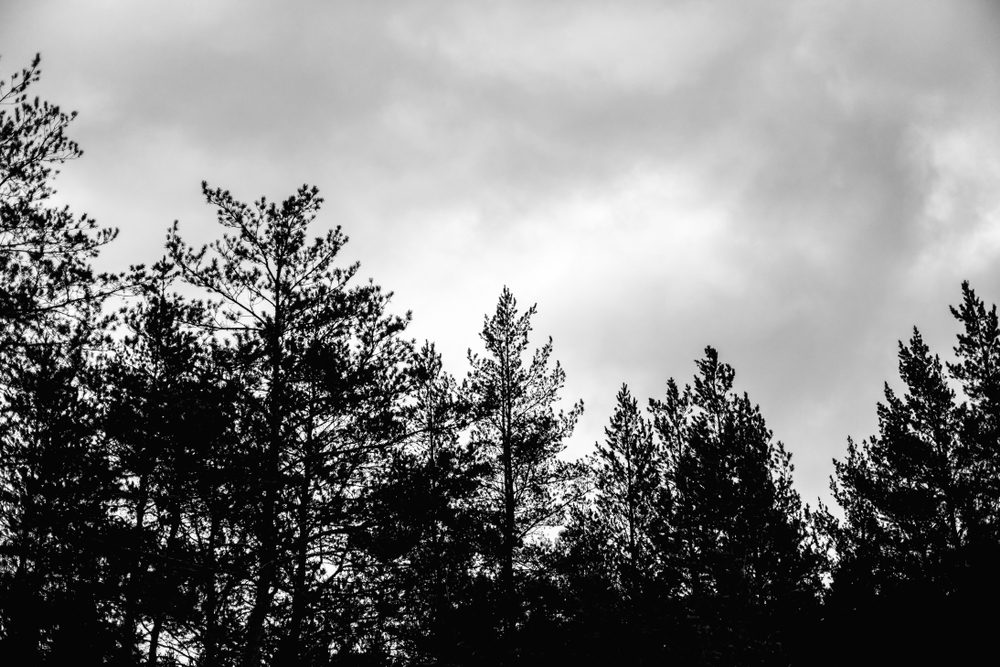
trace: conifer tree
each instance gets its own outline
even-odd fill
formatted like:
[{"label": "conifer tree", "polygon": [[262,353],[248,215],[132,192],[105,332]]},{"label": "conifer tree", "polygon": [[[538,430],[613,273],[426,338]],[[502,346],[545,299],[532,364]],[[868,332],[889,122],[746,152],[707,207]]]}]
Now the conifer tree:
[{"label": "conifer tree", "polygon": [[478,494],[488,468],[479,452],[460,437],[470,421],[469,407],[453,377],[444,370],[440,355],[428,341],[413,356],[408,372],[411,383],[410,400],[404,414],[408,431],[404,446],[393,452],[392,459],[369,502],[370,550],[378,555],[384,571],[383,591],[391,591],[398,604],[383,606],[388,633],[396,639],[397,658],[405,663],[455,665],[477,662],[478,648],[483,642],[487,603],[476,595],[484,582],[479,561],[480,547],[484,542],[484,517]]},{"label": "conifer tree", "polygon": [[65,134],[76,113],[65,113],[57,106],[29,96],[29,88],[40,79],[40,57],[36,56],[29,66],[0,82],[0,287],[0,355],[13,352],[42,328],[50,328],[74,316],[74,308],[94,298],[110,287],[105,276],[99,282],[90,263],[100,249],[115,237],[117,231],[98,227],[94,220],[85,215],[75,216],[67,207],[57,208],[48,205],[54,191],[52,184],[56,166],[82,155],[78,145]]},{"label": "conifer tree", "polygon": [[114,655],[114,628],[103,612],[115,602],[118,583],[115,570],[108,565],[114,560],[118,536],[109,518],[116,495],[111,465],[101,439],[97,417],[103,388],[87,351],[96,341],[88,326],[63,330],[57,340],[36,340],[18,355],[18,365],[7,368],[0,400],[0,484],[2,491],[0,570],[0,649],[7,655],[19,656],[27,664],[64,664],[80,654],[97,664]]},{"label": "conifer tree", "polygon": [[958,438],[962,415],[939,358],[931,352],[916,328],[908,344],[899,343],[899,372],[906,389],[902,397],[885,384],[885,402],[878,405],[879,434],[859,443],[849,440],[847,459],[835,462],[834,495],[844,511],[844,524],[836,537],[839,560],[838,584],[866,588],[873,593],[889,590],[904,581],[936,582],[943,590],[951,588],[951,561],[966,539],[968,505],[963,496],[961,470],[962,444]]},{"label": "conifer tree", "polygon": [[[232,342],[239,371],[252,382],[241,423],[257,467],[252,473],[261,492],[246,518],[253,538],[252,592],[247,607],[241,665],[258,666],[271,655],[294,664],[320,660],[330,652],[351,652],[366,643],[355,606],[375,594],[364,588],[365,557],[351,545],[369,529],[360,518],[366,485],[392,441],[405,384],[402,372],[410,345],[399,336],[409,319],[387,315],[388,295],[373,284],[351,286],[358,264],[342,267],[334,263],[346,239],[338,227],[309,243],[306,233],[322,202],[315,188],[304,187],[279,205],[261,199],[251,206],[235,200],[229,192],[203,185],[203,193],[226,231],[221,240],[196,251],[182,243],[175,224],[167,246],[184,279],[217,302],[216,316],[202,324]],[[322,617],[313,612],[317,605],[329,605]]]},{"label": "conifer tree", "polygon": [[106,452],[101,446],[96,417],[101,400],[97,354],[104,345],[104,324],[99,299],[111,288],[110,281],[95,275],[90,263],[100,248],[114,237],[115,231],[99,228],[93,220],[50,205],[56,166],[81,154],[66,132],[73,117],[51,104],[29,96],[29,88],[40,79],[39,57],[28,66],[0,84],[0,601],[0,637],[5,651],[33,664],[58,663],[81,653],[99,661],[113,655],[113,632],[105,613],[116,591],[115,573],[108,567],[113,534],[109,519],[114,487]]},{"label": "conifer tree", "polygon": [[179,657],[185,652],[201,655],[207,664],[218,664],[218,620],[225,615],[217,600],[215,579],[240,567],[240,559],[219,544],[234,540],[232,506],[248,502],[249,488],[239,443],[233,436],[240,385],[226,371],[225,354],[204,331],[189,324],[203,319],[202,307],[172,294],[173,266],[161,260],[148,271],[140,268],[129,282],[137,287],[140,302],[121,313],[123,335],[102,376],[112,389],[101,421],[120,488],[120,504],[116,514],[121,526],[118,546],[123,574],[120,644],[124,663],[137,665],[141,646],[145,664],[155,667],[166,637],[172,638],[171,657]]},{"label": "conifer tree", "polygon": [[974,549],[989,549],[1000,542],[1000,328],[995,304],[988,309],[966,280],[962,285],[962,304],[958,307],[951,307],[950,311],[962,326],[954,349],[955,361],[947,364],[950,376],[959,383],[965,400],[961,408],[959,438],[961,445],[957,463],[967,514],[963,517],[966,537]]},{"label": "conifer tree", "polygon": [[669,497],[669,516],[660,542],[666,565],[677,576],[677,590],[695,623],[693,630],[701,639],[693,659],[706,663],[759,662],[770,663],[787,658],[788,635],[781,626],[810,605],[818,588],[818,562],[810,546],[805,509],[792,485],[790,457],[780,442],[774,441],[757,406],[733,391],[734,369],[720,361],[714,348],[706,348],[693,384],[682,391],[671,381],[665,400],[652,402],[657,432],[665,455],[665,490]]},{"label": "conifer tree", "polygon": [[[850,440],[847,459],[837,462],[832,487],[845,512],[838,547],[842,568],[855,561],[864,561],[864,569],[872,571],[871,589],[875,592],[893,582],[923,580],[949,591],[955,583],[948,581],[963,549],[987,546],[996,540],[998,486],[994,472],[1000,468],[1000,450],[997,445],[1000,384],[998,343],[1000,337],[995,306],[988,310],[967,283],[962,283],[963,303],[950,311],[962,326],[953,362],[943,365],[937,355],[933,355],[916,327],[908,345],[899,344],[899,372],[906,391],[899,397],[886,383],[885,402],[878,405],[879,434],[857,444]],[[961,395],[956,395],[951,379],[961,388]]]},{"label": "conifer tree", "polygon": [[[847,457],[836,463],[831,487],[845,514],[840,522],[830,517],[826,521],[837,552],[828,614],[835,629],[863,636],[875,618],[880,624],[879,640],[886,657],[897,659],[955,658],[960,652],[979,645],[974,636],[983,629],[983,616],[970,612],[1000,595],[1000,580],[994,567],[1000,552],[998,513],[1000,450],[997,445],[1000,387],[1000,333],[995,306],[988,309],[966,282],[962,286],[962,304],[950,311],[961,325],[954,361],[945,365],[933,354],[915,327],[908,344],[899,343],[899,374],[905,390],[899,395],[886,384],[884,401],[877,406],[879,433],[859,443],[849,439]],[[911,644],[914,635],[937,640]]]},{"label": "conifer tree", "polygon": [[622,590],[630,597],[636,596],[641,585],[640,578],[650,575],[655,567],[650,540],[652,525],[656,518],[658,493],[661,485],[660,456],[654,441],[651,427],[640,411],[627,386],[623,384],[616,397],[616,406],[609,425],[605,429],[605,443],[598,443],[591,465],[594,472],[597,514],[609,524],[609,537],[614,549]]},{"label": "conifer tree", "polygon": [[650,425],[625,383],[616,395],[616,403],[602,442],[597,443],[595,453],[585,460],[594,489],[589,502],[580,502],[572,510],[566,528],[559,534],[551,575],[562,589],[559,615],[566,620],[556,632],[563,634],[572,659],[605,662],[619,659],[634,665],[666,658],[662,648],[671,628],[664,621],[671,613],[673,591],[663,587],[663,576],[657,538],[663,530],[664,506],[662,457]]},{"label": "conifer tree", "polygon": [[471,369],[468,381],[468,394],[478,417],[472,440],[482,451],[491,469],[491,481],[485,486],[486,500],[497,534],[496,558],[498,566],[503,661],[516,660],[515,635],[519,613],[515,574],[525,541],[543,527],[558,525],[568,504],[579,492],[574,483],[580,476],[579,468],[558,458],[582,409],[582,403],[575,404],[569,412],[557,411],[555,406],[566,377],[558,361],[551,367],[552,339],[528,357],[530,321],[537,309],[533,305],[521,314],[511,290],[504,287],[493,315],[485,317],[481,337],[486,353],[482,356],[469,353]]}]

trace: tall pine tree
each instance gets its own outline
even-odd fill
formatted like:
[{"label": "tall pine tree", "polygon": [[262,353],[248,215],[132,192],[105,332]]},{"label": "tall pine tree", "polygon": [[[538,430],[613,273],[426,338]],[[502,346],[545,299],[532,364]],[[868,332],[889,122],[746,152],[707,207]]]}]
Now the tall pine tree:
[{"label": "tall pine tree", "polygon": [[579,468],[558,458],[582,410],[582,403],[575,404],[569,412],[557,411],[556,404],[565,381],[565,374],[558,362],[551,366],[552,339],[528,356],[530,322],[537,309],[533,305],[521,314],[511,290],[504,287],[493,315],[486,317],[480,336],[485,348],[485,355],[468,354],[471,368],[467,384],[469,397],[477,412],[477,422],[472,436],[475,445],[482,450],[491,469],[491,480],[485,485],[486,501],[492,515],[497,537],[495,556],[498,567],[499,601],[501,613],[502,660],[509,664],[517,659],[516,638],[520,609],[516,585],[516,570],[522,559],[524,542],[544,527],[558,525],[569,502],[579,491],[574,484],[580,475]]},{"label": "tall pine tree", "polygon": [[693,636],[698,639],[687,658],[710,664],[765,663],[787,660],[791,635],[788,625],[813,602],[818,589],[819,562],[811,547],[804,507],[792,485],[790,456],[780,442],[774,440],[757,406],[746,395],[733,392],[734,372],[710,346],[700,361],[693,385],[681,390],[671,381],[664,401],[652,401],[656,429],[665,457],[665,491],[669,497],[669,513],[660,541],[666,567],[676,574],[678,591],[693,622]]},{"label": "tall pine tree", "polygon": [[664,530],[663,464],[659,443],[654,438],[652,428],[627,386],[623,384],[616,396],[616,403],[602,442],[597,443],[595,453],[585,460],[593,487],[590,499],[573,507],[567,527],[560,533],[552,572],[562,590],[560,616],[566,618],[558,632],[564,633],[566,648],[574,660],[625,661],[632,665],[664,660],[663,645],[668,642],[669,624],[664,621],[671,615],[673,591],[664,586],[657,536]]},{"label": "tall pine tree", "polygon": [[138,664],[140,648],[146,665],[154,667],[161,653],[177,658],[185,654],[199,654],[207,664],[219,664],[219,619],[225,615],[218,600],[219,581],[245,565],[235,550],[222,545],[239,539],[233,531],[237,506],[250,500],[245,458],[235,434],[241,383],[226,370],[229,351],[216,345],[211,336],[190,323],[202,320],[202,307],[171,292],[174,273],[168,262],[158,262],[150,271],[138,270],[129,281],[138,287],[139,302],[123,311],[120,323],[123,334],[104,370],[103,381],[111,387],[102,418],[102,428],[120,490],[117,510],[119,563],[122,573],[120,636],[121,658],[127,664]]},{"label": "tall pine tree", "polygon": [[987,618],[970,611],[992,602],[1000,590],[995,564],[1000,554],[1000,484],[996,481],[1000,466],[1000,351],[1000,333],[995,306],[988,309],[967,283],[962,283],[962,305],[950,310],[961,326],[953,362],[943,365],[915,328],[908,344],[899,343],[899,374],[905,390],[899,395],[886,384],[884,401],[877,406],[879,433],[859,443],[849,439],[847,458],[836,462],[831,487],[844,512],[843,519],[826,521],[838,553],[828,613],[835,630],[864,635],[875,620],[881,625],[878,637],[884,656],[899,659],[955,658],[963,650],[977,646]]},{"label": "tall pine tree", "polygon": [[113,541],[109,517],[114,494],[107,453],[102,447],[96,418],[103,388],[97,378],[98,354],[105,344],[100,299],[112,288],[111,281],[97,276],[90,265],[98,250],[116,236],[114,230],[99,228],[93,219],[50,205],[57,166],[82,154],[66,133],[73,116],[28,93],[40,76],[38,57],[26,68],[0,83],[0,509],[0,636],[5,650],[32,664],[58,663],[77,654],[99,663],[113,654],[111,624],[105,613],[115,596],[114,575],[107,566]]},{"label": "tall pine tree", "polygon": [[75,319],[75,309],[108,290],[107,278],[98,279],[90,263],[100,249],[116,237],[116,230],[99,227],[94,220],[85,215],[75,215],[66,207],[59,208],[49,205],[54,192],[52,182],[57,166],[82,155],[80,148],[66,133],[76,114],[63,112],[58,106],[29,95],[29,90],[40,78],[40,57],[36,56],[30,65],[0,83],[0,287],[0,354],[15,354],[24,343],[68,318]]},{"label": "tall pine tree", "polygon": [[656,520],[657,504],[661,481],[660,455],[650,425],[640,411],[637,400],[633,398],[627,386],[623,385],[617,394],[615,409],[605,433],[605,443],[598,443],[592,463],[596,496],[595,507],[600,517],[607,521],[622,590],[629,597],[637,596],[642,585],[642,578],[650,576],[656,568],[650,540],[652,527]]},{"label": "tall pine tree", "polygon": [[252,473],[260,494],[245,516],[252,536],[248,546],[253,556],[241,664],[255,667],[271,657],[296,665],[326,660],[330,654],[363,651],[379,642],[358,619],[372,616],[367,606],[378,594],[366,584],[365,525],[363,504],[372,479],[398,435],[398,415],[405,386],[403,367],[409,356],[409,343],[399,336],[408,320],[387,314],[388,295],[373,284],[351,285],[358,265],[340,266],[335,261],[346,239],[338,228],[310,242],[306,233],[322,202],[315,188],[304,187],[279,205],[262,199],[250,206],[236,200],[228,192],[203,185],[203,193],[226,231],[221,240],[197,251],[182,243],[175,224],[167,245],[186,282],[201,289],[218,304],[215,316],[202,324],[233,342],[235,362],[253,383],[240,422],[257,466]]}]

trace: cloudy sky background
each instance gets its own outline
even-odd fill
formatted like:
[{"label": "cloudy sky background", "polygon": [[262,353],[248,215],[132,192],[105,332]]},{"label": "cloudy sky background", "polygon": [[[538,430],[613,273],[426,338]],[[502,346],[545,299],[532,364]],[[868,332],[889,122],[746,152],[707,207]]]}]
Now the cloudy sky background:
[{"label": "cloudy sky background", "polygon": [[42,96],[80,113],[72,132],[87,154],[65,168],[57,183],[62,199],[122,233],[101,264],[110,270],[159,257],[167,226],[176,218],[192,243],[215,238],[212,211],[200,200],[199,181],[225,187],[244,199],[285,197],[302,183],[318,184],[327,201],[320,225],[341,224],[352,240],[344,256],[362,261],[362,273],[395,292],[396,308],[414,311],[412,336],[436,340],[453,373],[465,374],[465,355],[505,283],[525,305],[538,301],[536,341],[550,334],[568,375],[567,398],[583,397],[587,409],[572,446],[582,453],[603,433],[618,385],[626,380],[641,399],[659,395],[668,376],[687,381],[705,344],[715,345],[794,456],[797,484],[807,500],[826,496],[832,457],[843,455],[847,437],[872,434],[883,381],[896,378],[895,343],[918,324],[933,348],[948,358],[956,329],[947,309],[965,278],[991,303],[1000,297],[1000,4],[989,0],[562,1],[536,2],[166,2],[1,0],[0,70],[8,74],[43,53]]}]

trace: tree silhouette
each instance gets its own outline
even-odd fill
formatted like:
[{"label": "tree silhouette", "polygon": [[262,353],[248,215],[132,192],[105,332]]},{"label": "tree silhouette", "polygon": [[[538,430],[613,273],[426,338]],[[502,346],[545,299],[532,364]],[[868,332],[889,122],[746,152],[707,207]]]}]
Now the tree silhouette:
[{"label": "tree silhouette", "polygon": [[488,605],[476,595],[486,582],[478,563],[484,538],[484,516],[478,492],[488,469],[481,455],[461,437],[472,416],[455,380],[443,368],[442,359],[429,341],[415,352],[409,368],[411,394],[405,414],[408,435],[402,448],[395,450],[368,503],[369,549],[380,561],[382,577],[384,628],[395,644],[395,658],[407,664],[466,664],[479,661],[479,649],[490,630]]},{"label": "tree silhouette", "polygon": [[962,282],[962,304],[957,308],[951,306],[950,311],[962,326],[954,349],[955,361],[946,365],[951,376],[958,382],[966,400],[961,409],[959,473],[965,497],[966,515],[963,519],[969,542],[975,548],[989,548],[1000,540],[1000,453],[997,446],[1000,441],[1000,328],[995,304],[988,309],[967,282]]},{"label": "tree silhouette", "polygon": [[831,489],[843,513],[806,508],[793,486],[791,456],[768,428],[758,405],[734,389],[735,371],[708,346],[689,386],[670,380],[645,413],[623,382],[602,440],[583,461],[566,461],[566,446],[583,406],[558,409],[566,378],[549,338],[538,350],[529,343],[536,306],[521,311],[507,287],[484,322],[466,381],[457,382],[430,341],[419,347],[403,337],[410,317],[391,314],[391,293],[357,279],[358,265],[340,263],[346,238],[339,228],[309,237],[323,200],[307,185],[283,201],[240,202],[226,190],[201,187],[222,228],[221,239],[197,249],[184,242],[176,222],[167,235],[167,257],[119,276],[98,275],[91,263],[116,233],[52,203],[56,167],[82,154],[66,133],[74,115],[28,95],[39,76],[39,58],[0,84],[0,656],[10,664],[233,667],[270,665],[789,664],[864,662],[969,662],[993,637],[991,606],[1000,591],[1000,317],[963,282],[954,358],[944,364],[916,329],[898,348],[899,387],[885,386],[876,435],[848,443],[846,457],[835,461]]},{"label": "tree silhouette", "polygon": [[[836,462],[831,484],[835,497],[844,510],[843,521],[828,520],[837,555],[829,614],[836,624],[846,624],[850,632],[863,633],[871,618],[891,619],[883,624],[881,644],[893,658],[959,655],[958,651],[977,644],[967,638],[983,619],[968,611],[988,601],[1000,588],[994,565],[1000,550],[997,539],[1000,453],[997,449],[998,422],[998,327],[995,307],[988,310],[967,283],[962,283],[963,304],[950,310],[962,326],[955,352],[956,361],[945,365],[933,354],[915,327],[908,344],[898,343],[899,372],[905,391],[900,396],[885,384],[885,401],[877,406],[879,433],[859,443],[849,440],[847,458]],[[908,641],[915,631],[923,637],[945,638],[932,646]]]},{"label": "tree silhouette", "polygon": [[2,396],[4,409],[0,421],[0,469],[3,475],[2,552],[0,581],[4,651],[31,664],[62,664],[77,652],[96,662],[113,653],[113,631],[100,609],[114,599],[115,573],[107,566],[116,546],[116,535],[107,515],[114,497],[114,482],[106,450],[102,447],[97,420],[100,387],[86,354],[93,333],[84,327],[55,343],[26,346],[18,359],[18,366],[8,369]]},{"label": "tree silhouette", "polygon": [[[184,279],[216,300],[215,315],[201,324],[233,342],[241,372],[253,383],[241,420],[258,464],[253,474],[261,494],[247,516],[253,537],[253,590],[246,619],[241,665],[258,665],[276,651],[279,658],[294,664],[320,658],[313,652],[350,651],[358,646],[358,625],[350,606],[364,597],[362,571],[365,559],[352,546],[354,538],[368,529],[357,517],[366,481],[381,452],[391,444],[404,385],[401,367],[410,347],[399,335],[408,320],[385,314],[389,296],[373,284],[349,286],[359,267],[334,264],[346,239],[338,228],[309,243],[305,232],[322,204],[316,189],[305,187],[279,205],[261,199],[252,206],[236,201],[228,192],[202,185],[207,201],[216,208],[219,223],[228,231],[221,240],[196,251],[184,245],[174,225],[167,245]],[[355,601],[341,607],[348,619],[331,610],[316,627],[311,609],[314,604],[335,604],[336,594]]]},{"label": "tree silhouette", "polygon": [[885,402],[878,405],[879,433],[859,444],[849,440],[847,459],[835,462],[834,495],[846,514],[843,530],[837,534],[840,578],[849,570],[852,585],[869,587],[873,593],[892,588],[898,582],[923,578],[951,589],[948,553],[959,549],[966,540],[967,524],[959,467],[961,458],[958,428],[962,416],[939,359],[931,354],[916,328],[908,345],[899,344],[899,372],[907,391],[900,397],[886,384]]},{"label": "tree silhouette", "polygon": [[518,621],[519,607],[515,586],[515,567],[520,560],[525,539],[543,527],[558,525],[568,503],[579,492],[572,483],[581,475],[578,467],[557,459],[582,409],[582,403],[577,403],[568,413],[556,412],[555,405],[566,376],[558,363],[551,367],[552,339],[526,359],[531,317],[536,313],[535,305],[519,314],[513,293],[504,287],[493,315],[486,317],[480,336],[486,351],[485,357],[469,353],[471,369],[468,381],[468,393],[478,417],[472,440],[483,452],[491,468],[491,480],[484,488],[498,537],[496,555],[499,567],[499,583],[504,661],[515,660],[515,633]]},{"label": "tree silhouette", "polygon": [[58,664],[78,651],[96,661],[111,653],[112,631],[101,610],[114,599],[115,573],[108,567],[113,540],[107,514],[114,494],[110,462],[100,442],[98,425],[102,388],[98,379],[98,354],[104,345],[104,320],[99,301],[112,287],[110,279],[96,277],[90,263],[100,248],[114,237],[115,231],[100,229],[92,219],[49,205],[55,166],[80,155],[79,147],[65,134],[72,117],[48,102],[29,98],[29,89],[41,76],[37,55],[30,65],[0,84],[0,509],[0,637],[6,650],[32,664]]},{"label": "tree silhouette", "polygon": [[782,625],[810,606],[818,590],[819,562],[811,547],[806,513],[792,484],[790,457],[781,443],[773,440],[758,407],[745,395],[733,393],[734,370],[719,360],[715,349],[708,347],[692,384],[682,391],[671,381],[663,401],[653,401],[654,425],[665,456],[665,482],[670,514],[660,539],[666,565],[677,577],[678,590],[694,622],[693,633],[701,642],[693,648],[700,663],[770,663],[785,659],[789,638]]},{"label": "tree silhouette", "polygon": [[97,280],[90,263],[100,249],[116,236],[116,230],[99,228],[95,221],[85,215],[75,216],[67,207],[54,208],[48,204],[54,192],[51,182],[56,173],[55,167],[82,154],[77,144],[66,135],[67,128],[75,116],[46,101],[29,97],[29,88],[40,79],[40,57],[36,56],[30,65],[0,83],[0,285],[0,355],[25,344],[42,329],[49,328],[68,318],[74,319],[74,309],[101,294],[107,279]]},{"label": "tree silhouette", "polygon": [[127,664],[138,664],[137,651],[144,646],[146,665],[155,666],[164,636],[190,650],[196,650],[207,664],[217,664],[220,640],[217,623],[225,614],[218,600],[218,580],[241,566],[241,558],[219,544],[234,540],[234,505],[247,502],[247,486],[255,481],[246,475],[246,462],[233,426],[241,396],[239,382],[230,376],[227,350],[218,348],[205,332],[191,325],[205,316],[200,305],[183,299],[170,291],[175,277],[172,265],[160,261],[149,271],[141,270],[129,281],[138,287],[140,301],[122,313],[121,322],[124,334],[106,368],[103,379],[116,389],[108,398],[103,426],[120,488],[120,503],[115,514],[121,526],[119,541],[123,573],[121,632],[122,660]]},{"label": "tree silhouette", "polygon": [[592,464],[595,480],[597,513],[609,524],[609,539],[614,550],[622,588],[627,596],[635,598],[641,585],[640,577],[650,575],[655,568],[650,539],[651,527],[656,518],[658,492],[661,485],[661,469],[659,453],[650,425],[640,411],[627,386],[623,385],[617,394],[615,410],[605,431],[606,439],[604,443],[598,442]]},{"label": "tree silhouette", "polygon": [[616,395],[616,404],[603,440],[586,462],[593,485],[593,498],[574,507],[565,530],[560,535],[552,570],[562,579],[562,615],[569,619],[561,631],[566,633],[565,648],[578,660],[623,660],[631,664],[662,661],[672,628],[668,619],[674,614],[671,590],[665,584],[657,538],[664,530],[665,512],[663,482],[663,460],[649,422],[625,383]]}]

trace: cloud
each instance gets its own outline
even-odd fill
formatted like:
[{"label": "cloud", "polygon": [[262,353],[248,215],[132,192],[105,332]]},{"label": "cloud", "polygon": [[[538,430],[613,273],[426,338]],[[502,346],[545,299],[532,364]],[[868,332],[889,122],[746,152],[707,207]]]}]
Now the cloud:
[{"label": "cloud", "polygon": [[196,241],[212,238],[211,214],[198,199],[202,177],[247,198],[288,195],[301,182],[318,183],[327,199],[323,224],[342,224],[353,239],[347,251],[415,313],[414,335],[437,339],[456,372],[502,285],[510,284],[523,303],[539,302],[538,335],[552,334],[569,376],[568,396],[583,396],[589,405],[574,446],[580,451],[600,435],[620,381],[630,381],[636,395],[658,395],[667,376],[689,377],[704,344],[714,343],[795,455],[799,486],[809,499],[825,492],[830,457],[842,455],[846,435],[871,433],[882,381],[895,376],[894,342],[918,322],[943,353],[951,344],[946,306],[969,277],[985,296],[1000,295],[1000,277],[990,270],[1000,253],[1000,115],[1000,13],[992,2],[899,1],[607,2],[602,0],[492,3],[298,3],[291,8],[270,3],[35,3],[13,0],[0,9],[0,34],[7,68],[43,51],[46,96],[81,111],[75,132],[88,154],[60,180],[65,200],[122,229],[121,241],[105,260],[112,265],[153,259],[171,219]]}]

